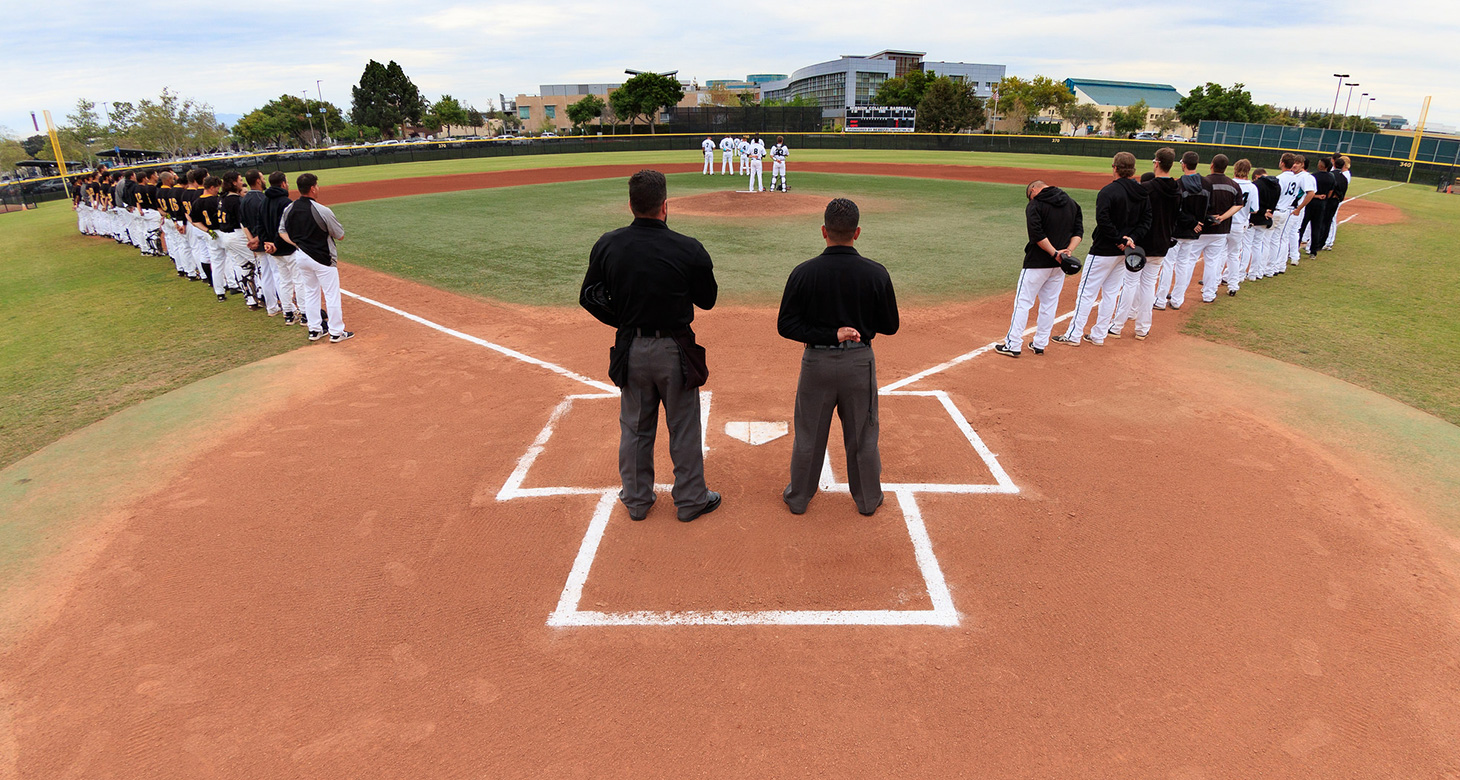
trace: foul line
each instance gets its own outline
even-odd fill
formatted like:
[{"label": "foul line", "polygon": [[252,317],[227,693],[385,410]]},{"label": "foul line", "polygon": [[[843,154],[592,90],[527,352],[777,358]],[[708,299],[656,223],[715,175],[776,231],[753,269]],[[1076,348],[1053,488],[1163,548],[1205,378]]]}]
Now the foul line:
[{"label": "foul line", "polygon": [[[994,341],[976,349],[958,356],[946,362],[880,388],[879,394],[886,395],[901,388],[947,370],[990,351],[1002,341]],[[1075,312],[1071,311],[1056,318],[1053,323],[1058,323],[1071,318]],[[1028,328],[1024,331],[1023,336],[1028,336],[1036,332],[1038,326]]]},{"label": "foul line", "polygon": [[506,356],[553,372],[616,396],[619,392],[616,387],[590,378],[555,364],[535,358],[507,347],[493,343],[447,327],[394,307],[342,289],[341,294],[393,313],[438,331],[497,352]]},{"label": "foul line", "polygon": [[1366,197],[1381,192],[1398,187],[1404,186],[1405,182],[1401,182],[1389,186],[1374,190],[1346,199],[1340,204]]}]

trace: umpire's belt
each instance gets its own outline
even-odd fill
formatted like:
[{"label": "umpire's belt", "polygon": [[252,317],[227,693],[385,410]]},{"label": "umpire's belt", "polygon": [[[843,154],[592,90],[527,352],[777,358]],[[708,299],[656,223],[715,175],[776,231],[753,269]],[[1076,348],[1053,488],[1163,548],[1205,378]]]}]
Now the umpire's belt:
[{"label": "umpire's belt", "polygon": [[806,344],[806,349],[827,350],[843,350],[865,348],[869,348],[869,344],[864,342],[856,341],[845,341],[835,345]]},{"label": "umpire's belt", "polygon": [[637,328],[633,330],[637,337],[648,338],[674,338],[676,331],[666,330],[658,330],[646,328]]}]

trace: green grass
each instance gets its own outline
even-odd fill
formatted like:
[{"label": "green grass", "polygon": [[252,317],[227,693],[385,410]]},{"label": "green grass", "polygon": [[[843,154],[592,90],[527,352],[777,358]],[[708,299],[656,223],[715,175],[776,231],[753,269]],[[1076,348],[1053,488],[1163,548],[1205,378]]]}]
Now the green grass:
[{"label": "green grass", "polygon": [[1410,217],[1406,223],[1383,226],[1341,226],[1335,249],[1288,271],[1283,277],[1245,285],[1240,296],[1229,304],[1201,308],[1187,323],[1186,332],[1320,371],[1377,391],[1460,425],[1460,317],[1456,317],[1460,291],[1460,266],[1450,257],[1448,248],[1460,243],[1460,198],[1438,194],[1430,188],[1412,185],[1376,193],[1371,199],[1398,206]]},{"label": "green grass", "polygon": [[[544,305],[575,305],[589,250],[602,233],[629,223],[622,180],[615,179],[448,193],[345,204],[335,207],[350,232],[343,254],[347,260],[445,289],[509,302]],[[793,177],[794,194],[851,197],[863,205],[861,251],[888,266],[903,301],[934,301],[992,294],[1010,289],[1017,275],[1025,240],[1023,186],[828,174],[800,174]],[[792,266],[821,252],[820,214],[764,219],[736,219],[676,216],[671,205],[670,226],[702,240],[714,260],[723,300],[760,305],[777,301]],[[727,189],[725,180],[683,173],[669,177],[671,198]],[[1088,213],[1093,211],[1093,192],[1073,191]]]},{"label": "green grass", "polygon": [[75,214],[63,204],[49,203],[34,211],[0,215],[0,369],[0,468],[8,465],[70,432],[138,402],[209,376],[302,345],[302,331],[281,327],[279,319],[246,310],[241,301],[216,302],[209,287],[177,278],[168,259],[140,257],[134,249],[103,238],[81,236],[76,230]]},{"label": "green grass", "polygon": [[[639,151],[526,155],[392,164],[320,170],[321,184],[327,202],[329,185],[414,177],[495,171],[579,166],[632,164],[649,166],[668,163],[701,163],[703,159],[697,139],[683,138],[685,149],[681,151]],[[1108,158],[983,152],[869,150],[825,150],[792,148],[790,174],[795,175],[797,162],[820,161],[919,164],[969,165],[1099,172],[1108,172],[1110,164]]]}]

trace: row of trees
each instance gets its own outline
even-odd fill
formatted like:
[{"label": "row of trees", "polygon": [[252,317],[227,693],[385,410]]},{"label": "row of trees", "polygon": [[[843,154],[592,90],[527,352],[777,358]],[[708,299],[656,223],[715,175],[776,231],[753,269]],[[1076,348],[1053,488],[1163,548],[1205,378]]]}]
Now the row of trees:
[{"label": "row of trees", "polygon": [[[214,149],[228,137],[228,131],[217,119],[211,106],[164,88],[157,99],[111,102],[104,117],[95,102],[82,97],[57,131],[58,140],[65,159],[93,165],[100,160],[98,153],[117,147],[157,150],[173,154],[183,154]],[[38,134],[0,149],[0,163],[7,169],[26,159],[54,160],[55,154],[47,136]]]}]

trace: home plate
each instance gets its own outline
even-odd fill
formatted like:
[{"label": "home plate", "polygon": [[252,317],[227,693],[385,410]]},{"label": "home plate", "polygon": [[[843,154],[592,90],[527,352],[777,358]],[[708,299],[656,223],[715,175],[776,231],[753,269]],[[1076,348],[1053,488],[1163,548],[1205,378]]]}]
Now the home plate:
[{"label": "home plate", "polygon": [[787,435],[789,425],[785,422],[741,422],[726,422],[725,429],[726,435],[752,445],[762,445]]}]

